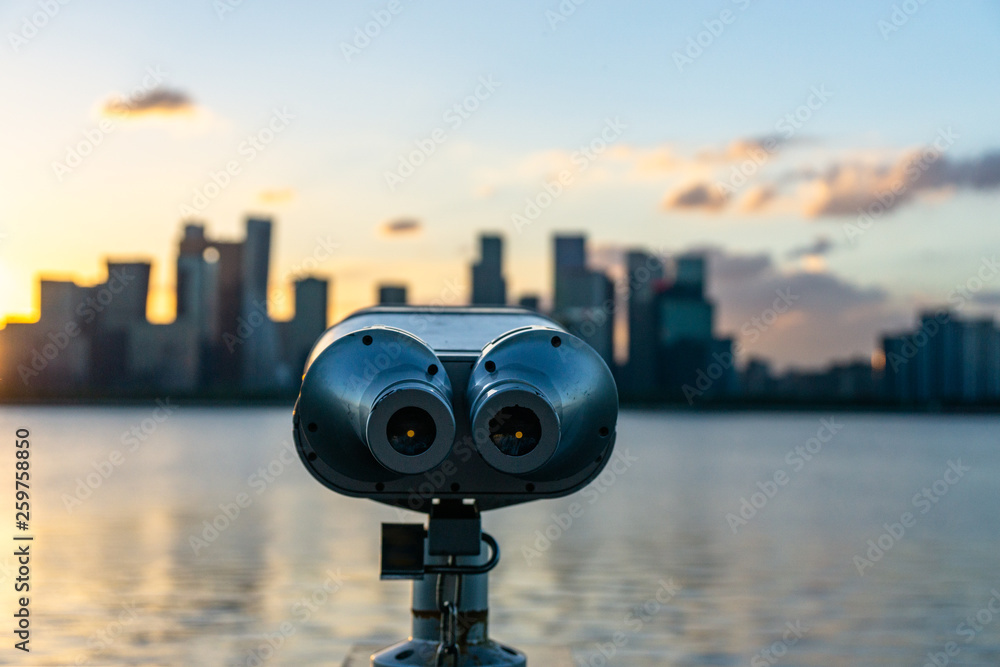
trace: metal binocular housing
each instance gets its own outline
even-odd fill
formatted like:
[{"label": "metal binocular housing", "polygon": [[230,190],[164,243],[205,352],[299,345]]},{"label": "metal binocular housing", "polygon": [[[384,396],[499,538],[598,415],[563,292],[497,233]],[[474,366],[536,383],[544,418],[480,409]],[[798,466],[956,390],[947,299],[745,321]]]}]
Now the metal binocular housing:
[{"label": "metal binocular housing", "polygon": [[580,489],[599,474],[611,455],[615,440],[618,400],[614,379],[606,363],[591,347],[546,317],[525,309],[501,307],[374,307],[358,311],[324,332],[309,354],[293,419],[297,450],[311,475],[335,492],[429,513],[433,501],[473,499],[481,511],[538,499],[562,496]]}]

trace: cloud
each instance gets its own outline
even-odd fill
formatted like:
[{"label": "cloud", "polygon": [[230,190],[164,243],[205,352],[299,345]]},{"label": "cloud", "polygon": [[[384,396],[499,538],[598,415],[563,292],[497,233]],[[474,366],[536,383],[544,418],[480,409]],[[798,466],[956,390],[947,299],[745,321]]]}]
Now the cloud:
[{"label": "cloud", "polygon": [[740,199],[739,206],[740,211],[746,213],[754,213],[761,212],[769,208],[778,196],[778,192],[777,188],[771,185],[758,185],[748,188],[745,195]]},{"label": "cloud", "polygon": [[1000,290],[983,290],[973,295],[973,302],[981,305],[995,307],[1000,305]]},{"label": "cloud", "polygon": [[788,252],[787,257],[791,259],[796,259],[809,256],[824,256],[829,254],[835,246],[833,242],[830,238],[823,236],[818,236],[812,243],[794,248]]},{"label": "cloud", "polygon": [[673,209],[703,210],[714,211],[722,209],[727,204],[727,195],[712,184],[701,182],[685,184],[667,193],[663,201],[663,207],[668,210]]},{"label": "cloud", "polygon": [[943,129],[934,144],[908,149],[856,146],[836,146],[809,138],[769,135],[739,138],[713,146],[694,148],[670,141],[644,145],[619,143],[609,147],[586,172],[579,172],[571,149],[545,149],[504,160],[495,160],[489,168],[476,170],[477,196],[489,196],[515,189],[537,191],[539,184],[556,179],[563,171],[572,175],[574,188],[585,182],[591,188],[636,188],[661,193],[660,206],[662,211],[727,216],[791,216],[817,219],[856,216],[865,211],[874,216],[893,212],[916,201],[931,202],[951,198],[958,192],[1000,192],[1000,149],[988,150],[969,158],[949,154],[956,136]]},{"label": "cloud", "polygon": [[[717,318],[716,331],[723,335],[731,335],[741,344],[744,356],[760,356],[779,361],[779,365],[789,364],[810,367],[835,359],[855,356],[867,359],[874,348],[880,332],[904,325],[910,314],[897,311],[884,289],[858,285],[836,274],[781,270],[770,255],[763,253],[731,253],[716,247],[696,249],[708,257],[709,290],[716,303]],[[776,304],[786,312],[776,312]]]},{"label": "cloud", "polygon": [[763,162],[783,148],[787,144],[791,143],[790,139],[777,135],[766,135],[761,137],[739,138],[732,141],[722,149],[714,148],[702,149],[696,156],[699,161],[717,163],[723,165],[728,165],[746,160],[753,160],[759,162]]},{"label": "cloud", "polygon": [[622,183],[659,182],[665,190],[661,204],[662,210],[727,215],[797,215],[813,218],[857,216],[861,211],[880,216],[916,201],[948,198],[961,190],[983,192],[1000,191],[1000,149],[988,150],[976,156],[961,158],[946,154],[957,136],[944,129],[932,145],[904,150],[855,148],[833,149],[814,141],[797,138],[791,140],[775,135],[734,139],[727,144],[690,151],[669,143],[650,146],[619,145],[606,156]]},{"label": "cloud", "polygon": [[297,193],[294,188],[288,187],[286,188],[276,188],[264,190],[258,193],[258,199],[265,203],[272,204],[288,202],[294,199]]},{"label": "cloud", "polygon": [[809,166],[787,169],[778,174],[765,174],[763,167],[752,168],[743,188],[732,187],[732,179],[720,173],[718,180],[704,179],[697,184],[668,190],[664,200],[665,209],[695,209],[718,214],[757,214],[796,213],[811,218],[857,216],[863,213],[878,216],[894,211],[918,199],[951,197],[958,190],[986,192],[1000,190],[1000,150],[992,150],[971,158],[951,159],[934,147],[890,155],[874,156],[861,151],[850,151],[834,158],[824,167]]},{"label": "cloud", "polygon": [[152,115],[180,115],[193,113],[195,108],[191,98],[186,94],[180,91],[163,88],[158,88],[130,97],[117,97],[107,100],[102,107],[102,115],[117,118],[125,118]]},{"label": "cloud", "polygon": [[948,173],[955,185],[977,190],[992,190],[1000,187],[1000,150],[994,150],[972,159],[948,165]]},{"label": "cloud", "polygon": [[422,224],[419,220],[412,218],[401,218],[387,221],[381,225],[380,230],[383,236],[397,237],[416,234],[422,231]]},{"label": "cloud", "polygon": [[750,254],[729,254],[717,248],[711,247],[696,249],[691,251],[709,255],[710,277],[723,283],[733,282],[738,283],[754,279],[771,271],[773,266],[770,256],[764,253]]}]

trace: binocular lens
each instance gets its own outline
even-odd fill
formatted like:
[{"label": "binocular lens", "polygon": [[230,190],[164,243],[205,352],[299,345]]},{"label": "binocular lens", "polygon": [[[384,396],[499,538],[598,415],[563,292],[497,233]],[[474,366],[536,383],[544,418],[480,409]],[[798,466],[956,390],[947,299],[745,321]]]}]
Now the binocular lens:
[{"label": "binocular lens", "polygon": [[432,446],[437,434],[437,430],[434,420],[428,412],[418,407],[408,406],[395,411],[389,419],[386,426],[386,437],[391,447],[397,452],[406,456],[416,456],[424,453]]},{"label": "binocular lens", "polygon": [[502,408],[488,423],[491,442],[505,455],[515,457],[526,455],[536,448],[541,438],[542,430],[541,424],[535,412],[530,409],[517,405]]}]

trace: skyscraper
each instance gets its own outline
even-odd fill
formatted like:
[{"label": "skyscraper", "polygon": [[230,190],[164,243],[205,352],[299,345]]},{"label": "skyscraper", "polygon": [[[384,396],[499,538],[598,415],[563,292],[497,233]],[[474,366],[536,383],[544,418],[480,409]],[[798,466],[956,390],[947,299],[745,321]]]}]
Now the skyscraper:
[{"label": "skyscraper", "polygon": [[378,288],[378,303],[381,305],[406,305],[407,301],[407,289],[405,285],[380,285]]},{"label": "skyscraper", "polygon": [[288,361],[290,377],[293,381],[301,376],[308,354],[313,344],[325,330],[327,326],[327,314],[329,287],[328,281],[311,277],[307,277],[296,281],[294,285],[295,305],[295,313],[292,320],[281,323],[285,353],[284,358]]},{"label": "skyscraper", "polygon": [[205,261],[203,255],[208,245],[204,232],[204,226],[190,222],[185,224],[183,236],[179,244],[176,271],[176,316],[178,320],[191,319],[198,320],[204,317],[203,309],[204,288],[203,265]]},{"label": "skyscraper", "polygon": [[268,288],[270,241],[272,222],[268,219],[249,217],[246,222],[246,238],[243,244],[242,261],[242,273],[241,326],[250,329],[249,335],[241,336],[244,342],[241,352],[242,360],[242,381],[251,390],[264,391],[274,388],[279,354],[279,342],[276,328],[268,313]]},{"label": "skyscraper", "polygon": [[525,294],[519,299],[518,304],[521,308],[537,311],[540,311],[540,299],[537,295],[531,294]]},{"label": "skyscraper", "polygon": [[150,262],[116,262],[108,260],[107,265],[107,281],[91,288],[87,304],[94,312],[91,342],[91,376],[94,384],[105,389],[122,390],[131,383],[133,370],[130,358],[136,328],[141,324],[147,324],[146,315],[151,267]]},{"label": "skyscraper", "polygon": [[583,269],[586,265],[586,237],[582,234],[556,234],[555,239],[555,258],[557,271],[561,269]]},{"label": "skyscraper", "polygon": [[673,285],[673,290],[682,291],[698,298],[704,298],[706,265],[704,256],[687,254],[677,257],[675,261],[675,273]]},{"label": "skyscraper", "polygon": [[243,290],[244,311],[249,311],[255,307],[253,301],[266,301],[268,284],[270,245],[272,222],[268,219],[249,217],[246,221],[246,237],[242,256]]},{"label": "skyscraper", "polygon": [[[724,395],[736,390],[735,365],[732,355],[732,340],[714,338],[714,305],[705,296],[705,258],[699,255],[683,255],[675,259],[672,283],[657,294],[656,301],[657,337],[657,384],[664,393],[671,396],[689,398],[696,389],[699,396]],[[707,375],[710,369],[715,377]]]},{"label": "skyscraper", "polygon": [[627,392],[637,395],[645,395],[654,391],[656,384],[657,333],[656,290],[661,289],[665,276],[664,265],[661,259],[639,250],[626,253],[626,265],[628,280],[628,362],[624,388]]},{"label": "skyscraper", "polygon": [[583,234],[564,235],[556,234],[554,241],[555,262],[554,269],[554,294],[553,313],[559,313],[573,307],[581,307],[589,304],[587,290],[580,286],[587,272],[586,263],[586,238]]},{"label": "skyscraper", "polygon": [[480,236],[480,261],[472,265],[472,293],[471,304],[476,305],[504,305],[506,301],[506,286],[502,271],[502,238],[498,236],[485,234]]},{"label": "skyscraper", "polygon": [[[151,262],[113,262],[109,260],[107,264],[108,279],[103,285],[97,286],[98,292],[97,299],[99,305],[104,307],[99,312],[98,319],[105,328],[124,326],[138,322],[146,321],[146,314],[150,280]],[[107,304],[102,303],[102,290],[108,291]]]},{"label": "skyscraper", "polygon": [[571,332],[585,341],[598,352],[609,366],[614,367],[613,335],[615,306],[613,285],[604,273],[589,270],[586,265],[586,236],[578,235],[556,235],[554,239],[555,281],[553,317]]}]

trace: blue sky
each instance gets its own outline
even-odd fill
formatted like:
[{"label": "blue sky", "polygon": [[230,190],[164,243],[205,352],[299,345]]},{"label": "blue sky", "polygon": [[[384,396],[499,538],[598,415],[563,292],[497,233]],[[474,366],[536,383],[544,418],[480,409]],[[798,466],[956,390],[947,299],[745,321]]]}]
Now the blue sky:
[{"label": "blue sky", "polygon": [[[869,355],[880,329],[907,324],[917,307],[944,301],[999,246],[997,188],[989,174],[972,188],[967,174],[993,165],[977,161],[999,149],[1000,7],[986,2],[772,2],[614,3],[588,0],[554,23],[560,2],[424,3],[414,0],[343,3],[193,1],[155,4],[105,0],[71,0],[23,43],[16,39],[46,2],[13,0],[0,7],[0,73],[8,96],[0,109],[0,312],[32,316],[37,273],[99,280],[103,256],[148,256],[156,263],[152,317],[170,320],[173,255],[184,207],[232,160],[240,171],[197,215],[219,236],[238,236],[246,213],[271,213],[277,222],[273,279],[277,287],[328,236],[339,250],[318,268],[334,278],[332,317],[369,303],[377,281],[406,281],[415,301],[430,301],[466,283],[477,230],[500,230],[507,239],[507,277],[514,294],[548,291],[553,231],[587,231],[598,258],[609,263],[623,247],[644,246],[668,252],[711,247],[722,275],[745,259],[768,259],[762,273],[713,280],[722,332],[736,333],[778,284],[812,284],[802,309],[761,336],[750,351],[786,363],[813,364],[848,355]],[[850,238],[844,226],[858,221],[853,211],[887,186],[914,151],[929,145],[944,127],[958,135],[930,173],[862,235]],[[728,202],[693,203],[692,188],[717,185],[818,88],[831,94]],[[114,117],[107,100],[135,90],[151,70],[163,73],[155,89],[175,92],[184,104]],[[511,220],[564,168],[572,170],[572,183],[531,225],[518,231]],[[385,175],[439,128],[445,133],[432,154],[393,190]],[[574,171],[573,153],[599,136],[610,118],[625,128],[581,171]],[[268,125],[276,110],[293,117],[251,161],[239,147]],[[110,119],[114,127],[69,174],[53,167]],[[458,126],[446,120],[449,109],[475,93],[483,76],[496,84]],[[379,13],[392,19],[358,52],[345,58],[343,47]],[[999,277],[976,294],[969,313],[989,313]],[[386,221],[417,219],[418,232],[387,234]],[[706,46],[680,69],[675,55],[700,38]],[[788,254],[826,237],[822,253]],[[801,273],[822,274],[824,281],[798,283]]]}]

